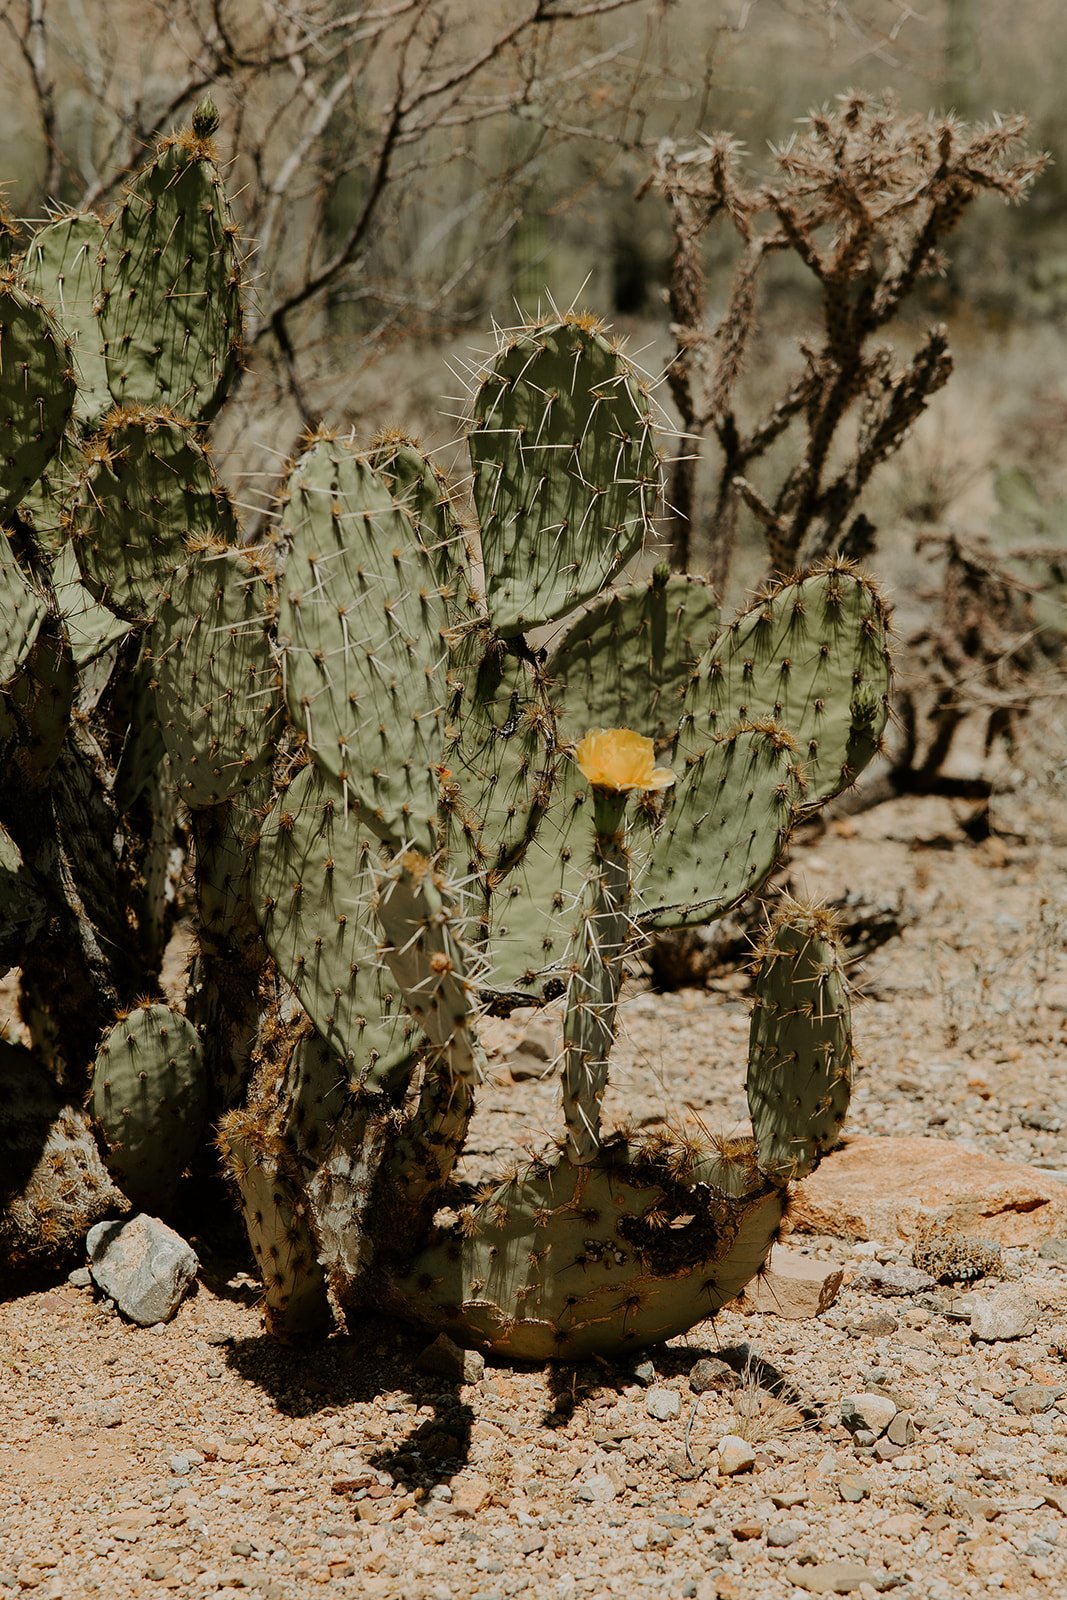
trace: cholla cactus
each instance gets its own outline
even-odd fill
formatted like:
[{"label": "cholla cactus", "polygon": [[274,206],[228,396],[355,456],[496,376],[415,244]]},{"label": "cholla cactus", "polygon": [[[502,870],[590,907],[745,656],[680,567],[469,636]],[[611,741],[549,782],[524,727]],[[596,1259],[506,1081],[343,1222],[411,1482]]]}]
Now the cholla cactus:
[{"label": "cholla cactus", "polygon": [[[708,585],[661,568],[638,584],[619,581],[650,533],[660,484],[652,402],[642,376],[594,318],[566,316],[509,331],[474,383],[469,438],[476,527],[461,522],[452,492],[412,441],[386,434],[365,449],[320,428],[285,472],[269,542],[244,546],[234,505],[217,480],[203,427],[221,403],[237,357],[239,263],[205,112],[139,175],[101,240],[95,344],[78,290],[76,347],[19,278],[9,280],[3,373],[32,369],[41,407],[14,381],[1,393],[14,443],[4,493],[13,535],[1,571],[3,734],[33,793],[0,783],[8,899],[29,934],[22,959],[23,1003],[36,1051],[74,1082],[96,1061],[96,1107],[114,1173],[138,1198],[172,1188],[210,1109],[263,1275],[267,1322],[279,1334],[315,1333],[382,1304],[467,1342],[522,1356],[566,1356],[666,1338],[729,1300],[762,1264],[781,1218],[788,1181],[831,1144],[847,1107],[850,1045],[847,995],[827,918],[795,907],[771,928],[761,968],[749,1071],[755,1138],[701,1148],[676,1135],[635,1143],[600,1126],[625,955],[651,931],[713,919],[761,885],[799,818],[853,781],[880,741],[888,694],[885,610],[871,584],[841,561],[778,583],[724,629]],[[483,1072],[479,1016],[564,995],[561,1145],[479,1197],[454,1175]],[[183,1014],[148,1003],[173,915],[174,860],[192,847],[199,942]],[[73,245],[93,224],[70,218],[62,235],[30,242],[25,269],[61,315]],[[434,1226],[445,1203],[459,1220]]]}]

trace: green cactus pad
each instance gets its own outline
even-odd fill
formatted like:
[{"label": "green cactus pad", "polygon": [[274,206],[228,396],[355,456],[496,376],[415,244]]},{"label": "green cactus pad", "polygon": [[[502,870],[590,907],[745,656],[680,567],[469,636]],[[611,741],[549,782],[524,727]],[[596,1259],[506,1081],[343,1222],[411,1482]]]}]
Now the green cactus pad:
[{"label": "green cactus pad", "polygon": [[472,489],[481,529],[487,606],[493,630],[503,638],[559,618],[599,592],[641,546],[649,531],[661,484],[649,400],[638,372],[609,342],[591,318],[569,317],[557,322],[532,325],[507,336],[483,378],[475,402],[469,445],[474,472]]},{"label": "green cactus pad", "polygon": [[662,1140],[645,1150],[630,1151],[622,1140],[605,1146],[595,1162],[577,1167],[563,1158],[533,1163],[437,1234],[415,1258],[394,1268],[389,1296],[399,1313],[446,1331],[452,1339],[514,1360],[574,1360],[637,1349],[684,1332],[734,1298],[765,1262],[784,1211],[784,1194],[757,1173],[751,1141],[739,1141],[720,1151],[699,1152],[689,1145]]},{"label": "green cactus pad", "polygon": [[778,584],[735,620],[701,658],[685,700],[682,744],[687,751],[694,739],[722,733],[739,723],[772,719],[790,730],[806,780],[804,806],[814,808],[851,783],[876,751],[888,714],[890,677],[886,609],[876,589],[848,563],[838,561],[808,575]]},{"label": "green cactus pad", "polygon": [[284,651],[285,692],[291,716],[304,733],[318,763],[341,782],[366,825],[396,848],[411,843],[431,849],[435,842],[446,707],[450,617],[431,553],[422,545],[411,515],[372,466],[348,444],[321,437],[296,465],[288,481],[283,533],[290,545],[280,588],[279,643]]},{"label": "green cactus pad", "polygon": [[105,654],[130,634],[131,624],[97,602],[82,582],[80,568],[72,546],[68,542],[59,550],[52,572],[52,584],[70,643],[75,666],[81,671]]},{"label": "green cactus pad", "polygon": [[75,420],[84,427],[95,427],[112,406],[101,342],[100,326],[95,306],[100,296],[99,258],[106,230],[98,217],[91,213],[68,212],[37,231],[30,242],[22,265],[27,287],[49,306],[70,342],[78,388],[73,413]]},{"label": "green cactus pad", "polygon": [[372,908],[376,878],[373,860],[377,846],[351,810],[346,818],[341,787],[314,765],[305,765],[277,792],[255,835],[251,856],[252,895],[265,943],[329,1048],[345,1063],[351,1083],[381,1090],[411,1066],[416,1045],[412,1026],[378,957],[378,931]]},{"label": "green cactus pad", "polygon": [[108,1146],[108,1169],[137,1209],[158,1213],[172,1204],[179,1179],[198,1148],[206,1128],[208,1089],[201,1048],[196,1031],[185,1017],[162,1004],[139,1008],[120,1020],[101,1043],[93,1071],[93,1111]]},{"label": "green cactus pad", "polygon": [[677,731],[689,678],[719,627],[720,607],[713,590],[702,579],[657,568],[649,581],[614,590],[592,602],[570,625],[549,656],[545,671],[553,698],[558,698],[563,738],[576,741],[591,728],[627,727],[655,741],[658,751],[665,748]]},{"label": "green cactus pad", "polygon": [[[778,861],[791,828],[800,791],[789,741],[773,725],[763,728],[739,728],[726,737],[691,748],[681,763],[675,762],[677,796],[663,819],[661,796],[642,796],[630,810],[635,922],[644,930],[714,920],[760,885]],[[559,991],[564,976],[563,960],[579,920],[578,909],[591,861],[592,817],[591,789],[568,755],[534,846],[491,896],[486,986],[501,1005],[509,995],[543,996]]]},{"label": "green cactus pad", "polygon": [[833,916],[825,910],[788,902],[778,910],[762,944],[751,1023],[747,1093],[761,1169],[777,1182],[806,1175],[836,1143],[848,1109],[852,1078],[851,1016],[848,987],[839,953]]},{"label": "green cactus pad", "polygon": [[0,976],[22,963],[28,945],[44,928],[49,912],[25,868],[21,853],[6,829],[0,826],[0,905],[4,911],[0,923]]},{"label": "green cactus pad", "polygon": [[445,769],[441,793],[450,859],[492,879],[510,869],[533,839],[551,795],[559,756],[555,738],[555,720],[543,676],[535,664],[509,651],[505,642],[480,629],[465,636],[454,653],[452,672],[454,689],[446,734],[452,735],[443,755]]},{"label": "green cactus pad", "polygon": [[385,434],[373,443],[367,458],[396,501],[402,503],[412,518],[421,542],[431,557],[439,583],[445,587],[454,625],[461,625],[475,617],[475,601],[469,573],[469,536],[465,533],[454,508],[453,494],[447,481],[415,442],[399,434]]},{"label": "green cactus pad", "polygon": [[16,561],[6,534],[0,527],[0,690],[6,689],[22,670],[33,647],[48,609],[46,600],[27,579]]},{"label": "green cactus pad", "polygon": [[162,143],[155,158],[137,174],[106,232],[100,266],[101,280],[100,325],[109,388],[117,405],[169,405],[177,414],[203,423],[215,415],[238,368],[241,350],[241,265],[235,229],[210,141],[187,131]]},{"label": "green cactus pad", "polygon": [[216,542],[203,545],[174,573],[149,636],[157,716],[181,796],[190,809],[218,804],[263,769],[272,757],[280,714],[277,672],[268,632],[274,597],[270,574],[256,549],[237,550]]},{"label": "green cactus pad", "polygon": [[34,787],[42,783],[59,758],[70,724],[77,684],[70,648],[57,614],[45,617],[21,668],[0,697],[0,748],[9,740],[15,741],[6,754],[22,781]]},{"label": "green cactus pad", "polygon": [[89,461],[74,494],[69,524],[84,580],[92,595],[117,613],[142,624],[153,621],[170,586],[173,573],[205,540],[236,546],[239,536],[234,504],[218,483],[208,454],[191,425],[164,411],[133,408],[112,412],[87,449]]},{"label": "green cactus pad", "polygon": [[58,451],[75,402],[76,386],[71,351],[63,332],[41,300],[10,277],[0,277],[0,519],[15,509]]}]

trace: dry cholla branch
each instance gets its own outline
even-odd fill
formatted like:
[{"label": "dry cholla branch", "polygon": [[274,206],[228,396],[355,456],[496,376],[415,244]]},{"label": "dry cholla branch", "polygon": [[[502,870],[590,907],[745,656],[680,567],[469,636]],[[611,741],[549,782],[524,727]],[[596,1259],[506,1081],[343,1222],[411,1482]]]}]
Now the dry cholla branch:
[{"label": "dry cholla branch", "polygon": [[[675,563],[687,567],[701,441],[711,432],[721,448],[711,525],[713,581],[721,588],[730,569],[739,505],[745,504],[764,526],[774,570],[785,573],[828,553],[862,554],[871,544],[874,528],[854,509],[873,471],[895,451],[931,397],[947,381],[952,365],[945,328],[933,326],[906,360],[875,339],[921,280],[944,271],[943,244],[973,200],[988,190],[1011,202],[1022,200],[1047,159],[1025,148],[1026,120],[1017,115],[970,127],[954,117],[901,116],[892,101],[849,92],[831,109],[811,115],[803,132],[775,151],[778,178],[762,187],[748,187],[741,171],[741,146],[722,133],[684,150],[664,140],[648,183],[669,203],[673,234],[669,295],[676,354],[668,379],[689,447],[674,467],[670,488]],[[756,323],[760,272],[770,255],[792,250],[817,282],[822,326],[801,348],[802,364],[783,396],[755,423],[743,424],[737,394]],[[721,217],[736,231],[741,247],[726,311],[714,327],[706,319],[703,244],[712,222]],[[771,487],[753,482],[752,469],[790,428],[799,430],[799,447],[781,481]],[[844,466],[833,449],[848,418],[856,434]]]}]

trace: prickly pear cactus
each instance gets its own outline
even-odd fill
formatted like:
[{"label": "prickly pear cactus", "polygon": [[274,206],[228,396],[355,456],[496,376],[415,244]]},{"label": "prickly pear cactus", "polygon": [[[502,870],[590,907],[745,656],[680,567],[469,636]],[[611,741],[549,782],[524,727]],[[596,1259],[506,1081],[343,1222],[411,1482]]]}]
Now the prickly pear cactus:
[{"label": "prickly pear cactus", "polygon": [[[0,862],[12,926],[0,940],[0,961],[19,961],[22,1008],[41,1070],[80,1092],[91,1075],[96,1123],[112,1169],[137,1205],[165,1210],[212,1125],[263,1277],[267,1324],[277,1336],[309,1338],[383,1307],[503,1355],[545,1360],[626,1349],[680,1332],[731,1299],[767,1258],[790,1182],[830,1148],[847,1108],[851,1046],[848,998],[830,922],[813,909],[789,908],[767,933],[747,1072],[755,1138],[699,1144],[679,1133],[636,1142],[601,1120],[626,959],[652,931],[711,920],[761,886],[801,818],[854,780],[877,747],[887,708],[886,611],[870,582],[841,562],[776,583],[727,624],[706,582],[637,563],[652,533],[661,475],[650,386],[599,321],[570,313],[507,330],[475,377],[468,432],[470,506],[412,439],[385,432],[364,447],[321,426],[308,436],[278,483],[272,524],[252,547],[206,438],[241,358],[241,253],[222,183],[214,106],[154,151],[111,219],[64,216],[41,231],[0,278],[0,746]],[[560,1137],[547,1151],[472,1196],[459,1167],[484,1070],[480,1016],[562,996]],[[170,932],[181,915],[198,920],[182,1009],[151,1004]]]}]

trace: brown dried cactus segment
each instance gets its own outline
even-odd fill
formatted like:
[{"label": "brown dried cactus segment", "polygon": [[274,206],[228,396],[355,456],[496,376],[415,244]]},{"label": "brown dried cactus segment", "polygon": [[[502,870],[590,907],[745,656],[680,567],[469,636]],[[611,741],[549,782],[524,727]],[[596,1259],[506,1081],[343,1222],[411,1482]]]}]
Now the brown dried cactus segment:
[{"label": "brown dried cactus segment", "polygon": [[237,235],[211,140],[188,130],[162,142],[154,159],[135,176],[106,232],[100,262],[101,287],[100,324],[109,389],[117,405],[169,405],[178,415],[206,423],[217,413],[241,361],[241,263]]},{"label": "brown dried cactus segment", "polygon": [[41,300],[11,276],[0,276],[0,519],[13,511],[59,450],[74,405],[77,386],[70,347],[59,325]]},{"label": "brown dried cactus segment", "polygon": [[219,483],[209,454],[192,426],[166,410],[130,406],[112,411],[86,448],[86,463],[73,494],[69,525],[85,584],[95,598],[120,615],[143,624],[153,621],[168,592],[174,572],[205,540],[236,546],[240,535],[233,501]]}]

